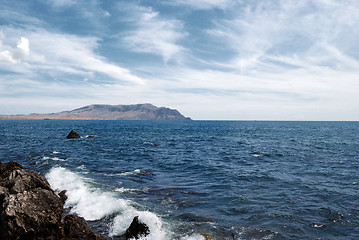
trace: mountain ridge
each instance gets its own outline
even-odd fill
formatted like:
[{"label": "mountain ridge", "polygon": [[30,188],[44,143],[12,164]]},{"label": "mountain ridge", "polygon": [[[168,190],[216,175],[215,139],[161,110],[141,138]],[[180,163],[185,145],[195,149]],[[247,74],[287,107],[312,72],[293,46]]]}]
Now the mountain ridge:
[{"label": "mountain ridge", "polygon": [[77,120],[190,120],[190,118],[183,116],[178,110],[165,107],[158,107],[148,103],[143,104],[121,105],[93,104],[82,107],[68,111],[64,111],[55,113],[43,114],[34,113],[26,115],[0,115],[0,119],[59,119],[68,120],[72,119]]}]

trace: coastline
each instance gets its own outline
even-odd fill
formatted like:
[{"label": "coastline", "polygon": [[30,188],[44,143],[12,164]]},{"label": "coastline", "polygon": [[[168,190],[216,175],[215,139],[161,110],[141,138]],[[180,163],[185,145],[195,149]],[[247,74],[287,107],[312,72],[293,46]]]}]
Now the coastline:
[{"label": "coastline", "polygon": [[0,208],[1,212],[0,223],[1,227],[0,232],[0,239],[83,239],[108,240],[109,238],[97,232],[93,232],[88,224],[83,217],[81,217],[69,214],[65,214],[64,203],[66,199],[64,192],[57,194],[51,187],[47,180],[36,173],[25,171],[23,167],[19,164],[13,161],[4,164],[0,162]]}]

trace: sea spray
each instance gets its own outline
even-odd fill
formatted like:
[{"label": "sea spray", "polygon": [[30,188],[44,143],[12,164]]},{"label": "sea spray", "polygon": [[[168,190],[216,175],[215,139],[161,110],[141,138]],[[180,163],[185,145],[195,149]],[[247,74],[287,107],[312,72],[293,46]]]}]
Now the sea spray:
[{"label": "sea spray", "polygon": [[150,234],[142,239],[151,240],[163,240],[168,239],[168,233],[164,230],[162,226],[163,224],[159,217],[155,214],[151,212],[147,211],[139,211],[133,208],[131,208],[116,216],[111,227],[110,232],[110,236],[121,235],[128,227],[130,222],[132,222],[133,216],[139,216],[139,221],[144,223],[148,226],[150,230]]},{"label": "sea spray", "polygon": [[119,198],[115,193],[103,191],[92,186],[89,179],[84,178],[79,174],[71,171],[63,167],[53,167],[46,175],[46,177],[53,188],[58,191],[67,190],[66,194],[68,198],[65,204],[65,207],[71,208],[70,213],[78,215],[83,217],[87,220],[98,220],[111,215],[115,215],[115,216],[110,226],[109,235],[112,236],[122,235],[126,230],[135,216],[139,216],[139,220],[149,226],[150,230],[150,234],[145,238],[149,240],[160,240],[168,239],[169,232],[162,228],[163,223],[160,218],[154,213],[147,211],[141,211],[136,209],[131,201]]}]

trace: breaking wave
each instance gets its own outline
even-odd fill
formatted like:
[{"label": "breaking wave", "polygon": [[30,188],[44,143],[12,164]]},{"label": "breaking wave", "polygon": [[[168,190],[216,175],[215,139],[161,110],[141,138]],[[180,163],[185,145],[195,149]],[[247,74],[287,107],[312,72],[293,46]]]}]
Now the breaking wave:
[{"label": "breaking wave", "polygon": [[164,229],[162,220],[156,214],[149,211],[143,211],[139,210],[134,207],[135,204],[129,200],[123,199],[120,197],[118,192],[112,192],[104,191],[93,186],[90,179],[85,178],[79,174],[62,167],[53,167],[46,175],[46,177],[53,188],[57,191],[67,190],[66,194],[68,198],[64,207],[70,208],[70,213],[78,215],[90,221],[99,220],[106,217],[111,217],[113,218],[108,230],[108,236],[118,236],[123,235],[135,216],[139,216],[139,220],[147,225],[150,230],[150,234],[144,239],[155,240],[168,239],[168,231]]}]

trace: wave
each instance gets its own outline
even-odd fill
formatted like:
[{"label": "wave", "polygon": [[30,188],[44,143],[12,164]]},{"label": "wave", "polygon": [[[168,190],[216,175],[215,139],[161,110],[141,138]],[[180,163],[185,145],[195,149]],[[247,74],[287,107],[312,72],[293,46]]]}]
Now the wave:
[{"label": "wave", "polygon": [[129,204],[125,199],[116,198],[111,192],[104,192],[99,189],[91,188],[90,184],[84,181],[86,180],[78,174],[72,172],[62,167],[53,167],[46,176],[50,184],[56,191],[67,190],[66,194],[68,198],[65,204],[66,207],[71,209],[70,213],[76,214],[81,216],[88,220],[97,220],[114,213],[124,211]]},{"label": "wave", "polygon": [[46,160],[61,161],[66,161],[66,159],[64,159],[56,157],[51,157],[45,156],[40,160],[45,160],[46,162]]},{"label": "wave", "polygon": [[139,216],[139,220],[145,223],[150,228],[150,235],[143,239],[150,240],[160,240],[169,239],[170,231],[164,229],[162,219],[155,214],[149,211],[143,211],[139,210],[134,207],[136,204],[131,201],[120,198],[118,192],[108,192],[95,187],[91,183],[91,179],[86,178],[63,167],[53,167],[45,176],[51,185],[56,191],[67,190],[66,194],[68,198],[64,207],[70,208],[70,213],[78,215],[90,221],[99,220],[108,217],[113,218],[108,231],[108,236],[118,236],[123,235],[135,216]]}]

